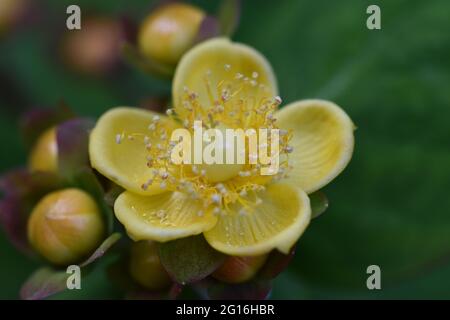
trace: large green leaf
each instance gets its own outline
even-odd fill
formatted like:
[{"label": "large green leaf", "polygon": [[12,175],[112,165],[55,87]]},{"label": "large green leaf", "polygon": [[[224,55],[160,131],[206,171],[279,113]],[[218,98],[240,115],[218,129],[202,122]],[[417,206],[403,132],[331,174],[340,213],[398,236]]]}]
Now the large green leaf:
[{"label": "large green leaf", "polygon": [[199,235],[172,241],[160,244],[159,249],[161,262],[169,274],[176,282],[184,285],[185,284],[200,280],[208,276],[218,268],[224,260],[225,256],[212,248],[209,245],[204,238],[203,235]]}]

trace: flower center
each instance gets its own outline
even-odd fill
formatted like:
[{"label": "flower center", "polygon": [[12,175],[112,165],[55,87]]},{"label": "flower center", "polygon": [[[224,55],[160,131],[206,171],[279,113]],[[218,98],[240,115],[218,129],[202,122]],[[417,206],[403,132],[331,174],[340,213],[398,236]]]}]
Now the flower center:
[{"label": "flower center", "polygon": [[[209,164],[205,163],[199,165],[200,170],[204,170],[206,179],[211,183],[221,182],[226,181],[233,178],[239,174],[244,168],[244,164],[239,164],[236,159],[232,159],[232,163],[226,163],[226,155],[229,154],[236,155],[241,151],[237,149],[237,144],[232,141],[226,137],[226,127],[221,126],[216,128],[218,133],[221,137],[221,139],[215,140],[214,143],[215,149],[214,153],[220,153],[222,156],[217,163],[213,163]],[[202,155],[206,150],[204,145],[202,149]]]},{"label": "flower center", "polygon": [[[207,100],[185,87],[181,100],[182,108],[178,114],[172,109],[167,110],[167,116],[180,123],[183,127],[194,135],[195,126],[200,122],[205,130],[218,128],[225,138],[226,129],[254,130],[259,151],[268,154],[269,166],[277,158],[277,171],[261,175],[262,164],[251,160],[255,155],[249,146],[250,136],[245,137],[245,146],[241,148],[227,140],[217,145],[225,154],[232,150],[234,154],[243,153],[246,161],[242,163],[185,164],[174,164],[170,156],[178,141],[171,141],[170,128],[156,115],[148,127],[148,135],[130,134],[128,139],[145,145],[147,166],[154,172],[151,180],[143,181],[142,189],[146,190],[150,185],[157,184],[163,189],[182,192],[203,203],[204,211],[197,213],[201,215],[210,210],[215,214],[226,214],[236,211],[230,207],[241,206],[240,215],[250,212],[262,202],[257,193],[265,189],[264,185],[271,181],[286,177],[289,166],[289,155],[293,148],[288,144],[292,136],[292,131],[278,130],[279,135],[275,137],[268,137],[261,143],[260,129],[279,129],[276,125],[274,114],[281,102],[279,97],[270,97],[264,85],[257,82],[258,74],[254,72],[248,76],[237,72],[231,80],[213,82],[212,73],[208,72],[203,79],[208,95]],[[127,133],[119,133],[117,138],[120,143]],[[275,138],[278,147],[275,151],[272,144]],[[225,64],[225,69],[231,72],[231,66]],[[155,146],[149,141],[158,141]]]}]

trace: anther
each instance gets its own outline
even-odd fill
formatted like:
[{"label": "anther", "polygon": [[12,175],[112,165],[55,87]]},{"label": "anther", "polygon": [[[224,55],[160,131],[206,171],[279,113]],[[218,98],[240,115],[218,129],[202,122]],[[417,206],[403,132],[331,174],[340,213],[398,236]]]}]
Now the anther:
[{"label": "anther", "polygon": [[122,141],[122,136],[121,134],[117,134],[115,138],[116,144],[120,144]]},{"label": "anther", "polygon": [[165,172],[161,172],[160,175],[162,179],[166,179],[170,176],[169,175],[168,173],[164,171]]},{"label": "anther", "polygon": [[274,99],[276,104],[280,105],[282,102],[282,100],[280,96],[276,96]]},{"label": "anther", "polygon": [[211,201],[214,203],[219,204],[221,200],[221,196],[219,194],[215,194],[211,196]]},{"label": "anther", "polygon": [[285,151],[288,153],[292,153],[293,151],[293,147],[291,146],[286,146]]}]

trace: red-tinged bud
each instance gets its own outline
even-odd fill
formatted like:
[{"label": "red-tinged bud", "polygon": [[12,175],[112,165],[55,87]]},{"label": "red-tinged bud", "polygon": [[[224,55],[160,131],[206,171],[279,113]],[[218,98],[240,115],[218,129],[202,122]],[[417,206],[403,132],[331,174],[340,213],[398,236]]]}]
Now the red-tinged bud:
[{"label": "red-tinged bud", "polygon": [[254,256],[240,257],[232,256],[228,257],[220,268],[215,271],[212,275],[216,279],[226,283],[241,283],[252,279],[261,268],[264,264],[267,258],[267,255],[260,256]]}]

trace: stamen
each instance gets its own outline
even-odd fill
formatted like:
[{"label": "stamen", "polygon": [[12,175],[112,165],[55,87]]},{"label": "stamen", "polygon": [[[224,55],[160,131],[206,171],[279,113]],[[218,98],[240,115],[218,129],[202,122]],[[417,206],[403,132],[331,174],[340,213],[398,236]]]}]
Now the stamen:
[{"label": "stamen", "polygon": [[[161,116],[154,115],[148,125],[148,132],[141,134],[121,132],[114,137],[117,144],[130,143],[141,143],[146,152],[143,159],[153,174],[152,178],[142,182],[141,188],[147,191],[150,185],[155,185],[162,189],[181,192],[193,199],[201,200],[204,208],[196,213],[200,217],[210,213],[216,215],[233,213],[231,204],[235,203],[242,208],[237,212],[242,215],[252,214],[255,207],[262,203],[259,193],[265,190],[264,184],[268,182],[286,177],[292,165],[289,161],[289,156],[293,151],[293,147],[288,144],[292,136],[292,131],[284,130],[279,130],[279,169],[273,176],[261,176],[261,165],[257,162],[259,153],[251,153],[246,149],[237,151],[249,160],[236,176],[220,183],[213,183],[208,181],[207,170],[197,165],[174,165],[171,160],[171,152],[178,142],[169,140],[172,128],[166,123]],[[198,94],[184,87],[181,102],[181,107],[187,111],[184,119],[178,119],[175,109],[169,108],[166,112],[167,116],[181,120],[183,127],[192,132],[201,125],[195,121],[201,121],[203,127],[208,129],[220,126],[229,128],[252,129],[258,136],[258,128],[278,129],[276,125],[275,112],[282,101],[279,96],[274,97],[269,95],[266,87],[263,83],[259,83],[260,76],[256,71],[249,74],[235,73],[233,78],[215,82],[212,72],[207,70],[204,79],[207,95],[206,100],[207,104],[200,100]],[[272,155],[277,155],[276,151],[269,148],[273,144],[269,136],[267,143],[261,143],[259,147]],[[231,71],[231,65],[224,64],[225,71]]]}]

